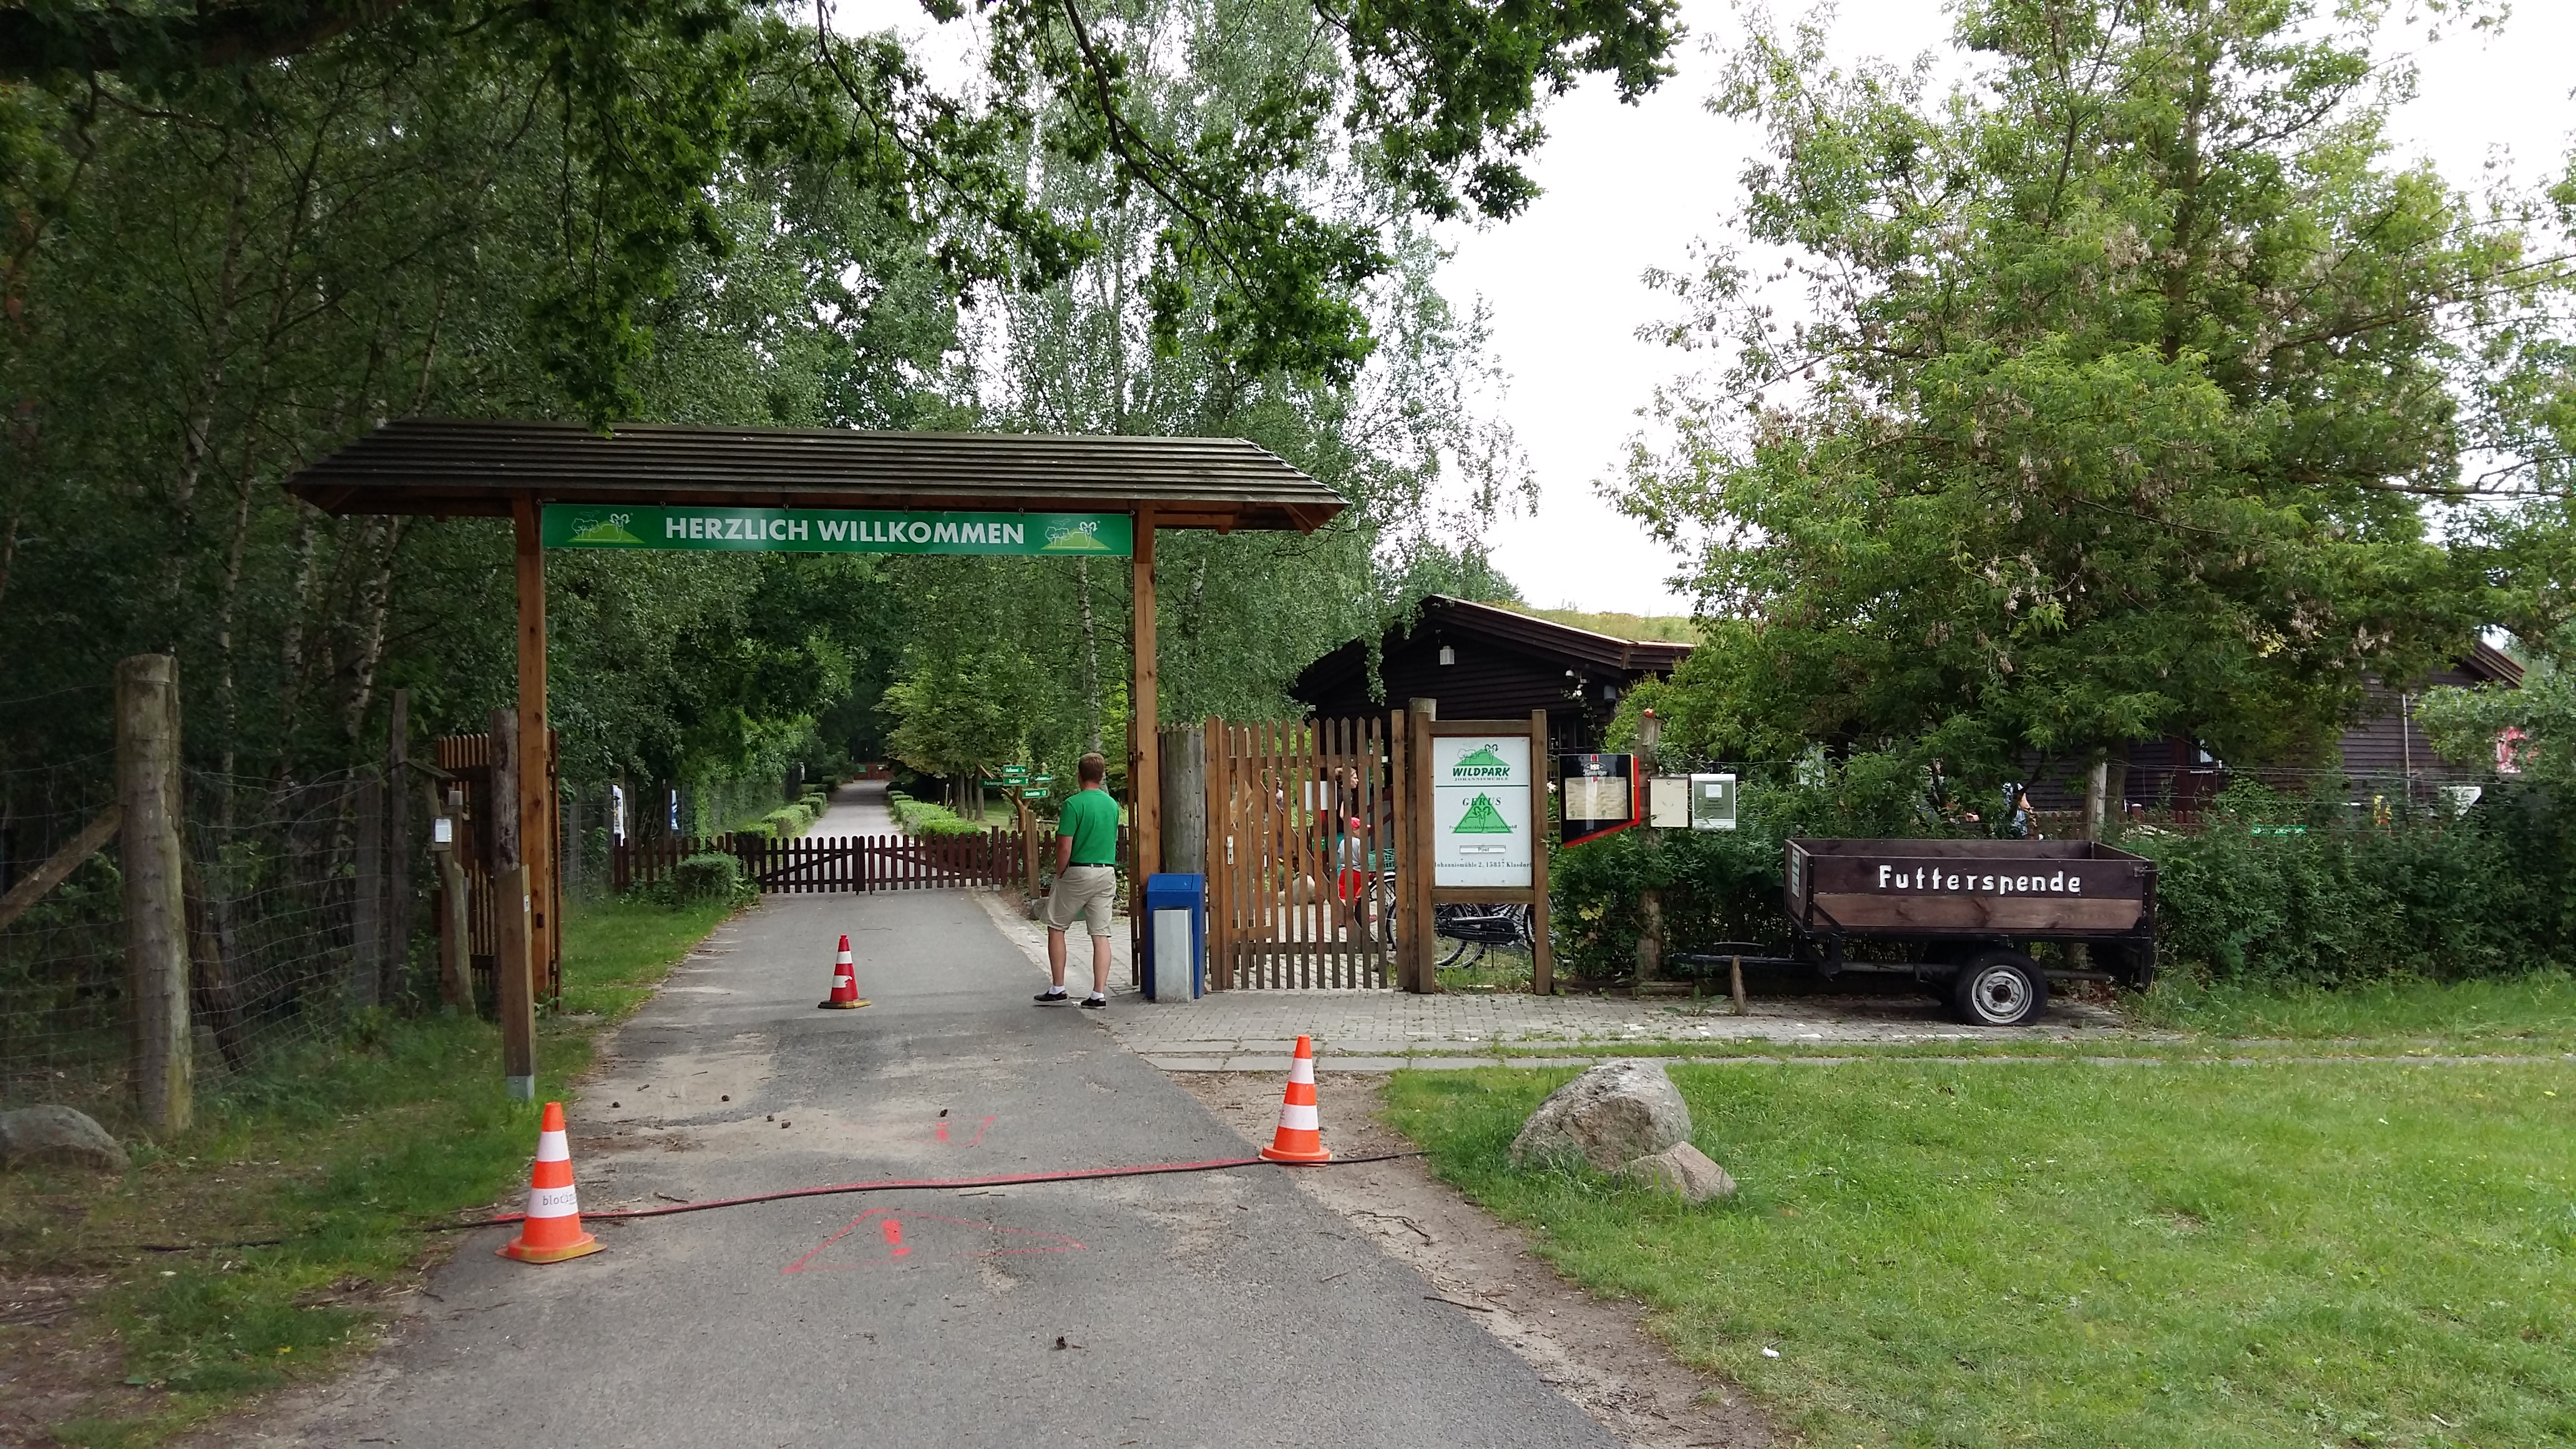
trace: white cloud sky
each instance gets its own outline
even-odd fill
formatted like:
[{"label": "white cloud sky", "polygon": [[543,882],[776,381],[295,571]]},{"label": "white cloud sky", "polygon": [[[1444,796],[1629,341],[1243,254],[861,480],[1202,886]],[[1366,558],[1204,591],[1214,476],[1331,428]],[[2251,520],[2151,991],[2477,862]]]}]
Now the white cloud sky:
[{"label": "white cloud sky", "polygon": [[[1669,315],[1669,304],[1639,280],[1648,267],[1685,268],[1693,241],[1714,235],[1741,195],[1736,180],[1759,137],[1750,127],[1711,115],[1704,105],[1720,63],[1707,46],[1734,43],[1743,27],[1733,0],[1681,0],[1688,41],[1676,76],[1634,108],[1617,104],[1606,85],[1588,84],[1547,112],[1550,139],[1531,165],[1546,194],[1510,224],[1454,233],[1441,285],[1462,310],[1481,296],[1491,311],[1493,352],[1511,383],[1505,409],[1541,485],[1537,510],[1501,520],[1492,536],[1497,562],[1535,604],[1637,612],[1688,612],[1688,601],[1666,585],[1680,561],[1603,503],[1594,482],[1616,475],[1654,389],[1693,365],[1685,356],[1634,337],[1639,325]],[[2433,45],[2392,21],[2388,43],[2414,52],[2422,75],[2417,98],[2399,113],[2394,129],[2402,152],[2429,156],[2455,185],[2482,191],[2491,159],[2509,151],[2512,173],[2528,182],[2555,171],[2576,129],[2566,58],[2576,54],[2576,3],[2524,0],[2501,32],[2454,31]],[[1948,8],[1921,0],[1842,0],[1829,31],[1836,56],[1907,60],[1927,49],[1948,56]],[[939,82],[954,85],[972,74],[977,38],[970,26],[932,24],[915,0],[835,0],[833,21],[840,30],[891,28],[908,38]],[[1801,14],[1795,0],[1781,0],[1775,14]]]},{"label": "white cloud sky", "polygon": [[[1635,339],[1634,329],[1671,311],[1639,278],[1647,267],[1684,267],[1692,241],[1712,235],[1740,195],[1736,180],[1757,134],[1705,111],[1718,63],[1702,45],[1741,34],[1736,10],[1724,0],[1684,0],[1684,17],[1695,36],[1676,76],[1637,108],[1617,105],[1606,86],[1588,85],[1548,113],[1549,141],[1533,167],[1547,194],[1511,224],[1456,236],[1443,287],[1461,307],[1480,294],[1491,308],[1493,349],[1512,382],[1507,412],[1541,482],[1537,512],[1504,520],[1493,533],[1497,563],[1535,604],[1639,612],[1687,612],[1688,602],[1665,585],[1679,561],[1598,498],[1594,480],[1615,476],[1655,387],[1691,366],[1681,354]],[[2509,146],[2515,173],[2529,179],[2553,170],[2576,123],[2565,59],[2576,52],[2576,5],[2523,3],[2499,37],[2457,32],[2415,50],[2423,74],[2418,97],[2397,118],[2401,149],[2430,156],[2454,184],[2480,191],[2492,149]],[[1922,0],[1847,0],[1831,29],[1837,55],[1903,58],[1947,45],[1948,15]]]}]

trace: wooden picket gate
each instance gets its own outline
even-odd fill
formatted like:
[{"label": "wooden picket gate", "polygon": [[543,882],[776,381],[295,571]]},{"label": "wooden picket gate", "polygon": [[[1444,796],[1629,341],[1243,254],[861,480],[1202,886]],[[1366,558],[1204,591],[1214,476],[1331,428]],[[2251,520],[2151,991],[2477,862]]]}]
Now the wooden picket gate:
[{"label": "wooden picket gate", "polygon": [[675,838],[619,844],[611,849],[612,883],[620,891],[657,882],[685,857],[706,852],[733,856],[763,893],[867,892],[908,889],[1010,886],[1022,880],[1022,850],[1017,833],[997,829],[977,835],[944,837],[895,835],[820,837],[780,840],[749,832],[697,839]]},{"label": "wooden picket gate", "polygon": [[1206,723],[1208,973],[1210,989],[1385,988],[1395,984],[1393,871],[1403,842],[1402,742],[1377,718],[1234,724],[1211,718]]}]

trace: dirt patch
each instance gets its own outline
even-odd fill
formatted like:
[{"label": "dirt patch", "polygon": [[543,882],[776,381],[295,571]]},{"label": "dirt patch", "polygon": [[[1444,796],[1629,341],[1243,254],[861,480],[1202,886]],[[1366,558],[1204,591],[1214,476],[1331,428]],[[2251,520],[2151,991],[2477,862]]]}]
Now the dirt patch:
[{"label": "dirt patch", "polygon": [[79,1413],[116,1378],[117,1347],[83,1312],[84,1305],[110,1284],[104,1275],[86,1274],[0,1273],[0,1445],[34,1445],[51,1443],[50,1427]]},{"label": "dirt patch", "polygon": [[[1425,1278],[1437,1299],[1455,1305],[1531,1365],[1537,1374],[1633,1449],[1733,1449],[1781,1442],[1766,1420],[1734,1386],[1681,1365],[1642,1329],[1643,1310],[1632,1302],[1602,1300],[1567,1284],[1531,1252],[1526,1235],[1491,1218],[1433,1175],[1419,1158],[1289,1174],[1295,1184]],[[1328,1145],[1341,1157],[1408,1151],[1412,1145],[1377,1120],[1383,1075],[1327,1074],[1317,1086]],[[1248,1141],[1266,1144],[1279,1116],[1280,1078],[1269,1074],[1186,1072],[1171,1077]]]}]

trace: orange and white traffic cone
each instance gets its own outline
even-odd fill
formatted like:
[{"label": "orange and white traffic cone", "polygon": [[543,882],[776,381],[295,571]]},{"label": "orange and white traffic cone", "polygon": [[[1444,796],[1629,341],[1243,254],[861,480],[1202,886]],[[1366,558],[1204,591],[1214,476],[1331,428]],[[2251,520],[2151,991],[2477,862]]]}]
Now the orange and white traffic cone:
[{"label": "orange and white traffic cone", "polygon": [[548,1102],[544,1110],[525,1217],[518,1238],[498,1250],[498,1255],[528,1263],[554,1263],[600,1251],[601,1245],[582,1228],[567,1140],[564,1114],[558,1102]]},{"label": "orange and white traffic cone", "polygon": [[1270,1161],[1295,1164],[1317,1164],[1331,1161],[1331,1155],[1321,1142],[1311,1038],[1306,1035],[1298,1036],[1285,1093],[1280,1121],[1271,1145],[1260,1150],[1259,1156]]},{"label": "orange and white traffic cone", "polygon": [[855,984],[855,970],[848,936],[844,933],[839,939],[834,975],[829,997],[818,1004],[818,1009],[855,1009],[869,1006],[871,1002],[858,996]]}]

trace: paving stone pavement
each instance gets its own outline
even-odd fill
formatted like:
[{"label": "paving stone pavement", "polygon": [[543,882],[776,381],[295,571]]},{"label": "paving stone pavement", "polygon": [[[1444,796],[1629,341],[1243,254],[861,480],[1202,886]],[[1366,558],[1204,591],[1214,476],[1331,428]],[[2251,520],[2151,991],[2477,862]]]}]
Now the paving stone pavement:
[{"label": "paving stone pavement", "polygon": [[[1383,1072],[1403,1067],[1566,1064],[1594,1059],[1582,1052],[1531,1059],[1529,1049],[1581,1047],[1604,1057],[1636,1044],[1766,1040],[1787,1044],[2075,1041],[2129,1034],[2114,1013],[2089,1003],[2053,1003],[2042,1022],[2025,1028],[1983,1029],[1958,1025],[1929,997],[1813,997],[1753,1000],[1748,1016],[1734,1017],[1721,997],[1696,1007],[1686,999],[1463,992],[1424,996],[1373,990],[1236,991],[1211,994],[1189,1003],[1156,1004],[1135,993],[1124,924],[1114,941],[1113,1003],[1101,1022],[1122,1045],[1168,1071],[1268,1071],[1278,1069],[1299,1033],[1314,1037],[1320,1070]],[[1043,971],[1044,930],[1000,895],[978,893],[1004,930]]]}]

